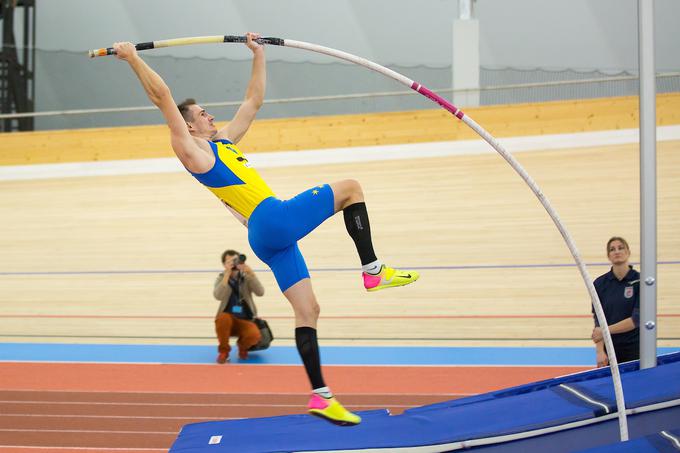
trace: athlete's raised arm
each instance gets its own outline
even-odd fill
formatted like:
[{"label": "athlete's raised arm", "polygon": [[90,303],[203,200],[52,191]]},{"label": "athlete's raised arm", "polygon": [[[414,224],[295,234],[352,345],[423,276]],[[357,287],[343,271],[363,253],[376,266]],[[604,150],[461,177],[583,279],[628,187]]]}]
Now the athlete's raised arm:
[{"label": "athlete's raised arm", "polygon": [[253,59],[251,77],[246,92],[244,101],[239,108],[231,122],[226,126],[218,131],[215,137],[217,139],[223,138],[227,139],[234,143],[238,143],[246,133],[253,121],[264,100],[266,81],[266,67],[264,47],[254,40],[261,36],[256,33],[246,32],[247,41],[246,45],[253,53]]},{"label": "athlete's raised arm", "polygon": [[[118,42],[113,45],[117,58],[126,61],[130,66],[140,81],[149,98],[161,111],[171,131],[171,142],[174,152],[187,169],[194,171],[201,171],[212,166],[211,154],[206,153],[210,149],[204,149],[190,134],[186,123],[179,111],[172,96],[170,89],[161,77],[140,58],[134,45],[128,42]],[[206,142],[205,147],[209,146]]]}]

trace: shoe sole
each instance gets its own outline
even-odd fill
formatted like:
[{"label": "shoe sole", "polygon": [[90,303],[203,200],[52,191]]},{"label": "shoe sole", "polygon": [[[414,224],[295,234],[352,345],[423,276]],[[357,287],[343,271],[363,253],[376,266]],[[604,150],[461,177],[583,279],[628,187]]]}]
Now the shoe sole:
[{"label": "shoe sole", "polygon": [[354,426],[358,425],[361,421],[355,423],[355,422],[348,421],[342,420],[337,420],[329,417],[319,412],[314,412],[316,411],[308,410],[309,414],[317,417],[334,424],[338,426]]},{"label": "shoe sole", "polygon": [[419,279],[419,276],[409,281],[401,283],[396,283],[384,285],[380,285],[376,287],[370,288],[366,288],[367,291],[372,292],[394,287],[404,286],[413,283]]}]

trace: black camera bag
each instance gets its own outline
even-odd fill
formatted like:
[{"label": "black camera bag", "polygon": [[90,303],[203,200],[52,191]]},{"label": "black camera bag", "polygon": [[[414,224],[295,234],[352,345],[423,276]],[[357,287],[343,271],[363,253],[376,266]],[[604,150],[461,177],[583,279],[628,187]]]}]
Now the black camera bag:
[{"label": "black camera bag", "polygon": [[271,330],[266,320],[259,318],[254,318],[252,321],[256,324],[261,333],[261,337],[260,341],[249,349],[251,351],[257,351],[267,349],[274,338]]}]

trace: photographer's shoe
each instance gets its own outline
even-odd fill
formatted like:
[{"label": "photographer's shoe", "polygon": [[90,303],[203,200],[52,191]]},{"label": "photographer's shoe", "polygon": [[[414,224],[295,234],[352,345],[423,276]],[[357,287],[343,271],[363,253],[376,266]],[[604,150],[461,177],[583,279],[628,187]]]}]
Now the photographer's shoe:
[{"label": "photographer's shoe", "polygon": [[220,364],[225,364],[223,363],[229,362],[229,358],[228,353],[224,352],[220,352],[218,356],[217,357],[216,362]]},{"label": "photographer's shoe", "polygon": [[348,411],[333,397],[327,399],[315,393],[312,395],[308,404],[308,412],[313,415],[323,418],[337,425],[344,426],[350,426],[359,424],[362,421],[360,417]]},{"label": "photographer's shoe", "polygon": [[239,359],[242,360],[247,360],[249,355],[248,352],[248,350],[243,350],[239,349]]},{"label": "photographer's shoe", "polygon": [[403,271],[391,268],[383,265],[379,274],[374,275],[363,272],[362,274],[364,285],[367,291],[376,291],[381,289],[406,285],[415,282],[419,277],[419,273],[415,271]]}]

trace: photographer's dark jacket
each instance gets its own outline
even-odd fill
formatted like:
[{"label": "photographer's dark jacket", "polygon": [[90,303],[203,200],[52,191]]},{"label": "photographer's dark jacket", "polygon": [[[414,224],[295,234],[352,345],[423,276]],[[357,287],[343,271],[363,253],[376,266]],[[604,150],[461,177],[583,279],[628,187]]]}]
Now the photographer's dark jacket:
[{"label": "photographer's dark jacket", "polygon": [[[253,300],[253,294],[262,297],[264,294],[264,288],[254,273],[244,273],[239,285],[239,290],[241,298],[248,306],[254,317],[257,317],[257,309]],[[227,306],[232,293],[232,289],[228,282],[224,282],[224,271],[217,276],[215,282],[213,295],[220,303],[216,316],[223,312]]]}]

